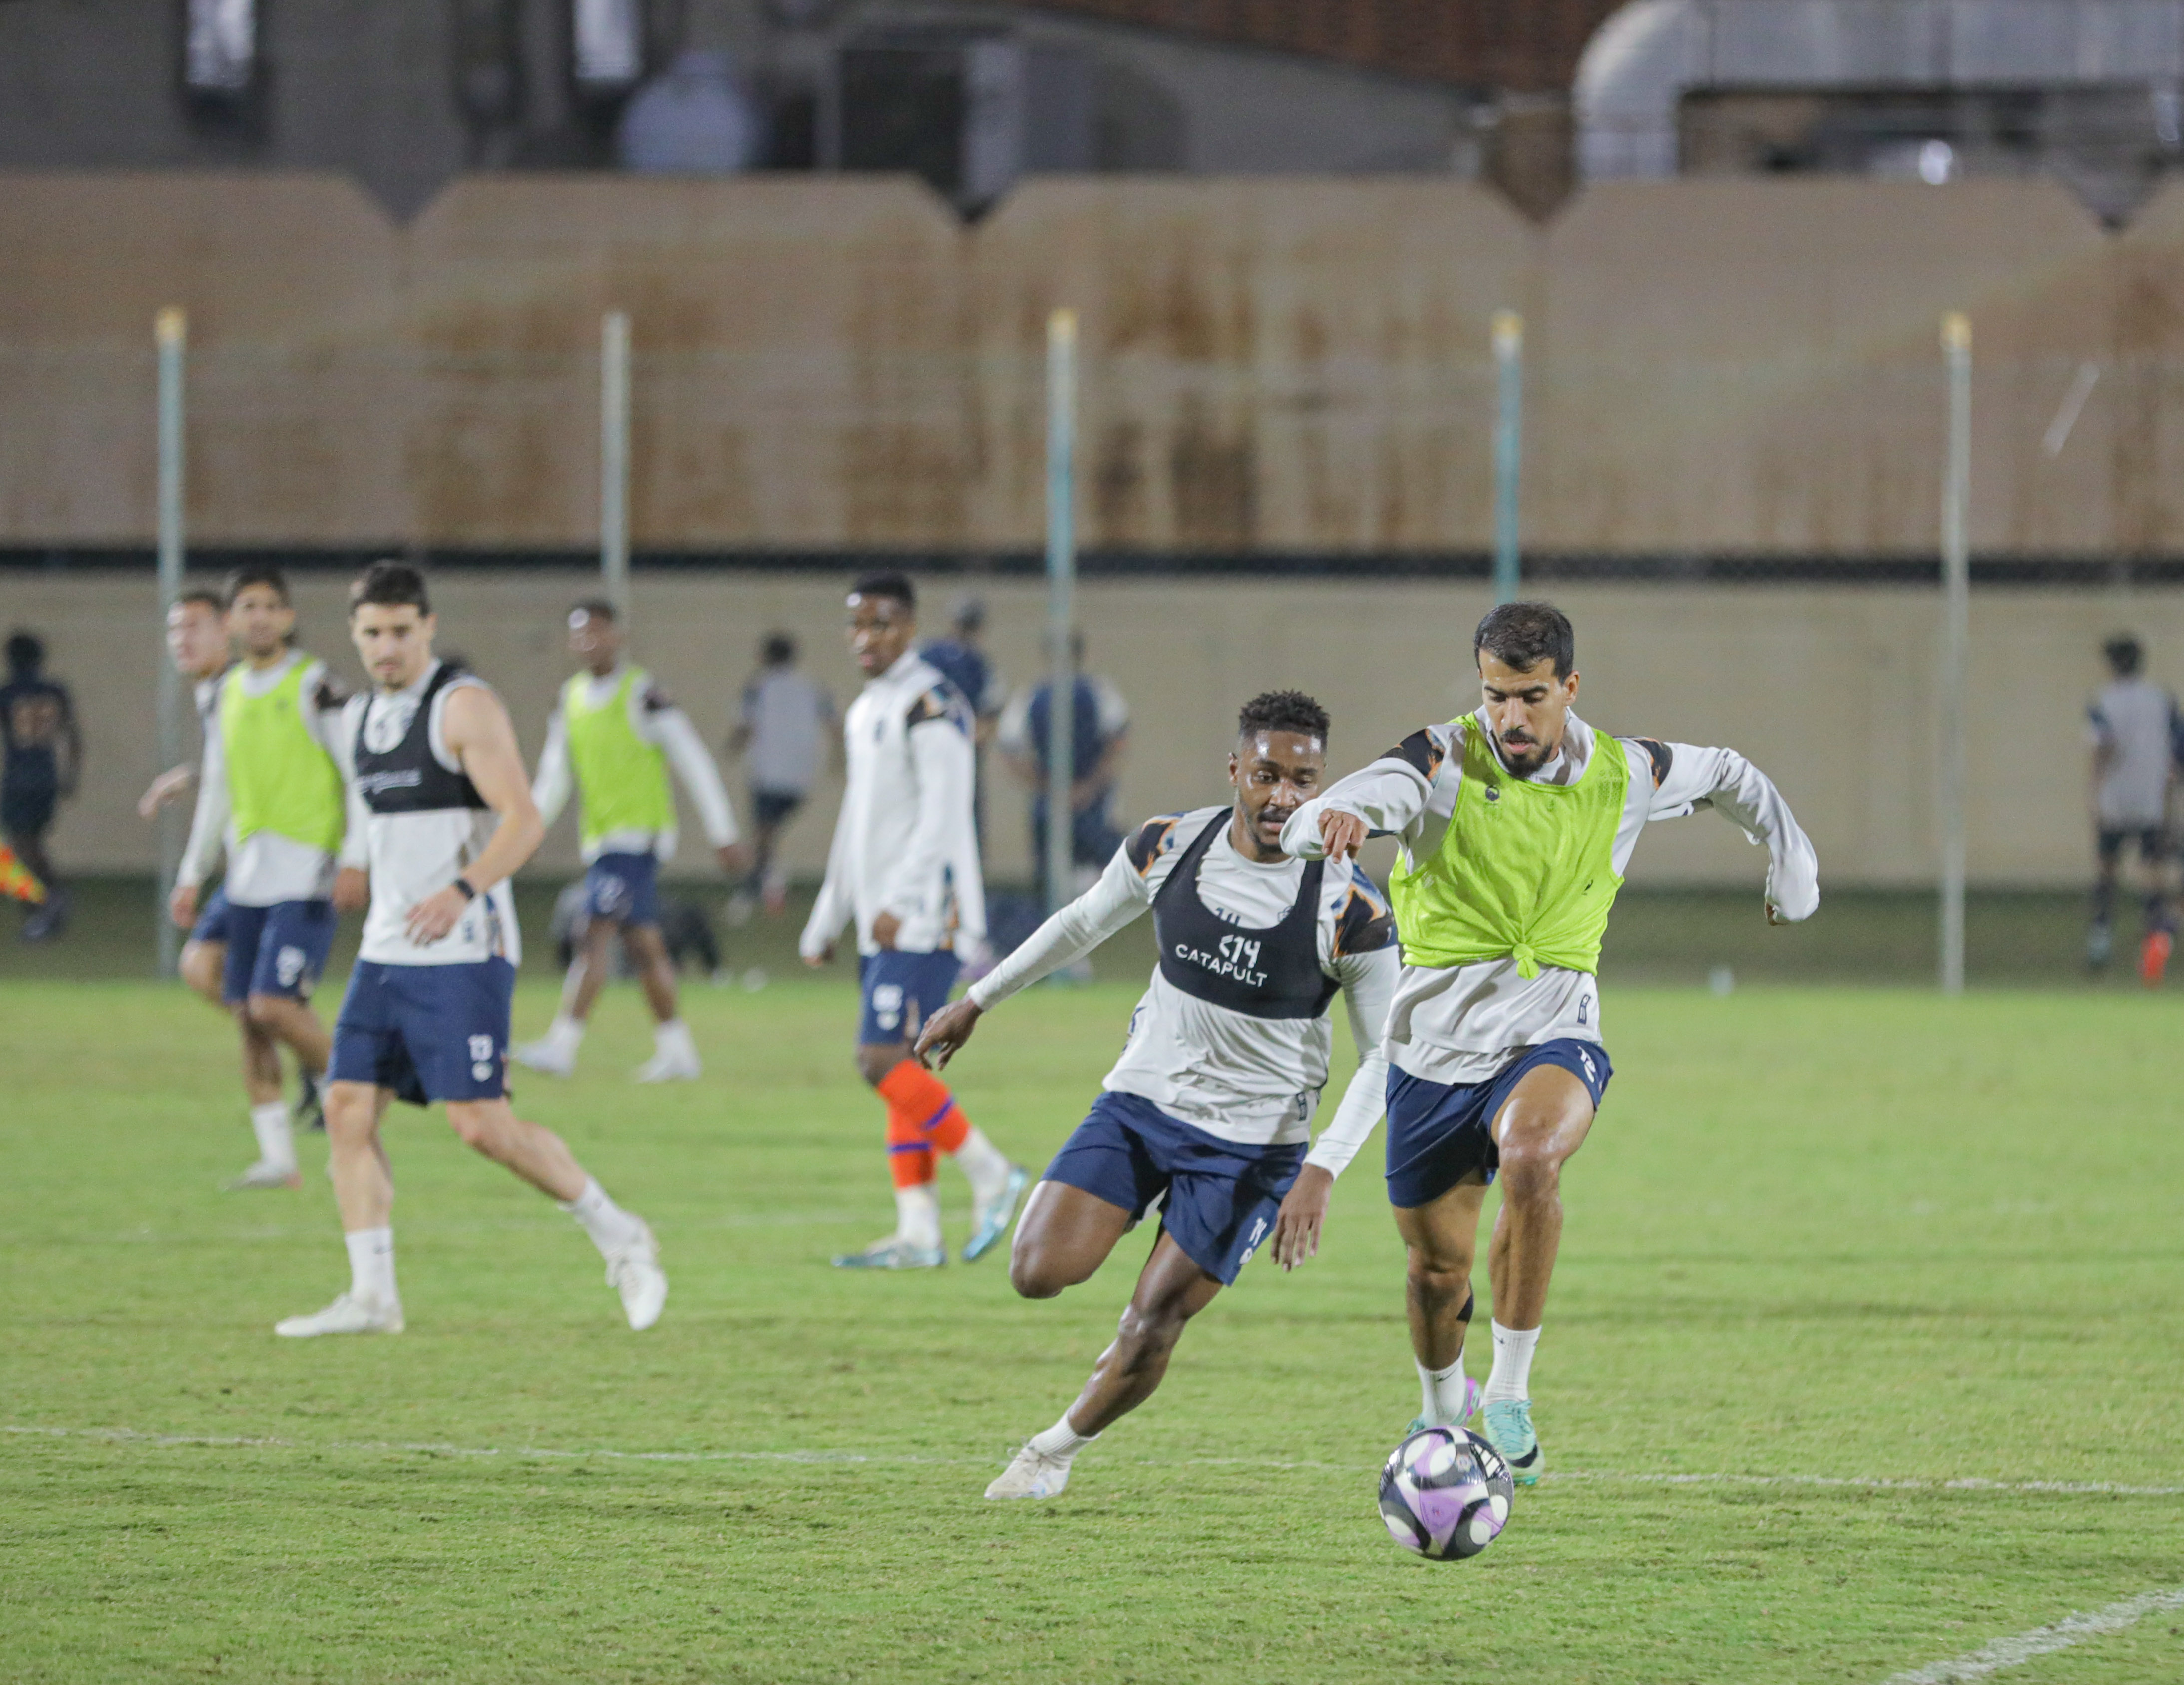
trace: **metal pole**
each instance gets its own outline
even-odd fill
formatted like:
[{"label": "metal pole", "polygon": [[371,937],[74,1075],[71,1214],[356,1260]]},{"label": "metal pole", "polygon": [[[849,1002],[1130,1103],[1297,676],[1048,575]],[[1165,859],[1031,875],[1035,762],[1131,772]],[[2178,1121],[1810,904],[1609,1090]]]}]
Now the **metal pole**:
[{"label": "metal pole", "polygon": [[1072,640],[1076,563],[1073,522],[1073,440],[1076,374],[1076,316],[1072,310],[1056,309],[1049,317],[1047,339],[1047,516],[1046,559],[1050,677],[1045,871],[1050,912],[1071,900],[1073,817],[1071,796],[1077,770],[1073,765],[1075,677]]},{"label": "metal pole", "polygon": [[1948,388],[1947,458],[1942,490],[1942,540],[1944,588],[1942,663],[1940,793],[1942,855],[1940,982],[1945,995],[1959,995],[1964,986],[1966,847],[1965,800],[1969,597],[1968,512],[1970,468],[1971,328],[1968,317],[1958,311],[1944,315],[1942,335]]},{"label": "metal pole", "polygon": [[1518,313],[1503,309],[1492,318],[1492,340],[1497,372],[1497,416],[1495,434],[1495,585],[1496,603],[1514,601],[1520,591],[1519,511],[1522,455],[1523,355],[1524,323]]},{"label": "metal pole", "polygon": [[627,313],[610,310],[603,317],[601,342],[600,531],[600,564],[605,596],[626,621],[629,607],[630,326]]},{"label": "metal pole", "polygon": [[[155,735],[160,770],[177,765],[183,758],[181,678],[166,647],[165,615],[181,591],[184,561],[184,379],[187,344],[187,315],[179,306],[159,310],[154,321],[157,350],[157,674]],[[181,809],[170,804],[159,816],[158,829],[159,863],[154,883],[155,974],[162,977],[176,974],[181,936],[168,914],[167,901],[178,872],[182,844]]]}]

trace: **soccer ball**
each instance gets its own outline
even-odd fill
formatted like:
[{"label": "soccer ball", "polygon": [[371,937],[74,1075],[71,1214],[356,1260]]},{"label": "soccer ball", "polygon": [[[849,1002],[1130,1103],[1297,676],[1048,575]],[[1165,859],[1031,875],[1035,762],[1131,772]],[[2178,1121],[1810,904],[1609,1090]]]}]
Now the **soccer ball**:
[{"label": "soccer ball", "polygon": [[1429,1427],[1409,1436],[1388,1458],[1379,1482],[1379,1509],[1390,1533],[1398,1543],[1429,1559],[1443,1560],[1468,1558],[1484,1550],[1505,1526],[1513,1497],[1513,1481],[1507,1463],[1485,1438],[1462,1428]]}]

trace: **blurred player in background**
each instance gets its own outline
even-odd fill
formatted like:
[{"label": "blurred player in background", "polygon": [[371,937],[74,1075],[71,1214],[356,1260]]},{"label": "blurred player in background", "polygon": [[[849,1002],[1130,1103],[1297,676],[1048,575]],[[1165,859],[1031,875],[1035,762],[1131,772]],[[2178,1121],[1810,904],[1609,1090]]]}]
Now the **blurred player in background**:
[{"label": "blurred player in background", "polygon": [[[1382,1114],[1387,1069],[1380,1039],[1400,968],[1389,904],[1356,864],[1291,860],[1281,851],[1282,826],[1323,780],[1329,717],[1312,697],[1284,690],[1245,703],[1229,760],[1230,803],[1149,819],[1118,851],[1099,881],[928,1024],[916,1050],[944,1065],[991,1007],[1087,953],[1150,910],[1160,962],[1132,1018],[1128,1044],[1087,1117],[1057,1153],[1030,1198],[1013,1242],[1010,1279],[1020,1295],[1045,1299],[1090,1278],[1127,1231],[1157,1204],[1161,1227],[1118,1331],[1079,1396],[1054,1426],[1033,1437],[985,1493],[988,1498],[1047,1498],[1064,1490],[1075,1454],[1158,1388],[1183,1331],[1269,1237],[1284,1269],[1315,1253],[1330,1187]],[[1344,991],[1359,1063],[1333,1119],[1307,1154],[1311,1120],[1329,1071],[1332,998]]]},{"label": "blurred player in background", "polygon": [[521,947],[510,877],[536,850],[543,834],[511,722],[502,701],[481,679],[433,656],[436,626],[422,573],[403,562],[377,562],[352,587],[351,635],[374,689],[347,705],[336,745],[348,775],[349,833],[343,862],[369,869],[370,897],[361,948],[335,1028],[326,1105],[332,1177],[352,1271],[351,1286],[323,1311],[281,1321],[275,1331],[288,1338],[403,1331],[391,1225],[393,1186],[380,1128],[389,1102],[446,1103],[450,1124],[465,1142],[562,1203],[599,1247],[632,1329],[649,1328],[663,1311],[668,1287],[649,1226],[613,1202],[554,1133],[514,1115],[504,1088],[510,1003]]},{"label": "blurred player in background", "polygon": [[797,669],[797,642],[784,631],[767,634],[761,645],[760,670],[744,690],[740,717],[728,740],[730,756],[744,761],[755,817],[755,855],[749,879],[733,905],[734,917],[745,919],[761,899],[767,912],[779,914],[786,907],[788,879],[777,862],[781,834],[809,795],[830,744],[838,744],[835,706],[831,694],[819,682]]},{"label": "blurred player in background", "polygon": [[974,822],[983,847],[986,795],[985,750],[994,734],[1006,697],[1006,682],[982,643],[987,612],[982,599],[967,594],[956,599],[951,618],[952,636],[924,644],[919,654],[949,680],[970,708],[974,723]]},{"label": "blurred player in background", "polygon": [[1516,602],[1492,609],[1474,635],[1483,706],[1463,718],[1424,728],[1301,807],[1284,827],[1284,848],[1299,858],[1350,859],[1370,834],[1394,834],[1400,853],[1390,885],[1404,964],[1388,1022],[1387,1182],[1408,1258],[1407,1308],[1424,1402],[1419,1426],[1460,1425],[1480,1400],[1462,1370],[1476,1233],[1486,1187],[1500,1173],[1503,1195],[1490,1248],[1495,1359],[1483,1396],[1485,1431],[1522,1485],[1537,1482],[1545,1464],[1530,1414],[1529,1374],[1561,1234],[1560,1169],[1584,1142],[1612,1072],[1601,1038],[1596,968],[1608,914],[1639,834],[1648,822],[1711,807],[1771,850],[1763,907],[1771,923],[1804,920],[1818,908],[1817,866],[1812,847],[1772,782],[1733,750],[1601,734],[1572,711],[1579,687],[1570,622],[1550,605]]},{"label": "blurred player in background", "polygon": [[2087,708],[2098,864],[2086,951],[2090,968],[2104,968],[2112,951],[2112,919],[2120,865],[2127,845],[2137,849],[2143,880],[2144,908],[2140,955],[2140,974],[2148,987],[2160,984],[2174,946],[2175,849],[2167,810],[2180,747],[2184,745],[2184,723],[2173,694],[2142,676],[2144,650],[2136,638],[2120,634],[2103,645],[2113,676]]},{"label": "blurred player in background", "polygon": [[81,735],[69,689],[45,673],[46,644],[35,633],[19,628],[4,645],[8,678],[0,688],[0,747],[4,747],[4,763],[0,763],[0,833],[20,864],[44,887],[44,899],[26,918],[20,933],[25,942],[56,938],[65,929],[70,903],[47,850],[47,839],[60,801],[74,795],[80,780],[84,754]]},{"label": "blurred player in background", "polygon": [[[237,570],[227,582],[226,623],[242,656],[220,682],[207,733],[194,820],[170,902],[170,917],[185,930],[198,920],[199,889],[225,853],[221,1003],[290,1051],[308,1085],[323,1075],[331,1047],[327,1031],[309,1003],[334,937],[337,865],[347,819],[342,774],[329,747],[347,695],[330,680],[325,663],[291,647],[296,617],[281,570],[259,563]],[[259,1158],[230,1186],[243,1190],[298,1185],[290,1112],[281,1096],[277,1059],[261,1060],[246,1042],[245,1080]],[[346,907],[362,906],[363,880],[352,873],[340,891]]]},{"label": "blurred player in background", "polygon": [[733,874],[745,861],[733,809],[710,756],[696,728],[645,670],[622,658],[623,633],[612,604],[591,599],[576,605],[568,617],[568,648],[582,666],[566,684],[550,720],[532,790],[542,825],[550,827],[573,792],[579,800],[582,856],[587,868],[584,934],[565,981],[560,1009],[543,1038],[514,1051],[519,1063],[555,1077],[571,1075],[592,1008],[610,972],[613,938],[620,932],[656,1022],[655,1055],[634,1073],[640,1083],[696,1079],[703,1069],[691,1033],[679,1014],[674,965],[660,929],[657,892],[658,868],[674,853],[678,833],[670,767],[689,795],[722,868]]},{"label": "blurred player in background", "polygon": [[899,1211],[895,1231],[861,1252],[835,1258],[838,1268],[902,1269],[938,1267],[946,1261],[937,1193],[936,1152],[952,1155],[972,1184],[974,1231],[962,1254],[967,1262],[984,1253],[1006,1232],[1025,1176],[970,1122],[946,1085],[909,1054],[925,1019],[946,1002],[966,951],[983,941],[985,921],[978,845],[972,818],[972,720],[953,687],[914,652],[915,596],[910,580],[897,572],[861,577],[848,596],[850,647],[867,682],[844,717],[848,778],[822,887],[799,945],[807,964],[827,963],[844,925],[854,922],[860,957],[861,1012],[856,1053],[858,1071],[887,1103],[886,1141]]},{"label": "blurred player in background", "polygon": [[[1113,683],[1083,671],[1086,640],[1079,631],[1071,634],[1072,649],[1071,861],[1079,875],[1069,888],[1072,893],[1086,884],[1109,859],[1121,840],[1110,816],[1110,806],[1128,739],[1130,710]],[[1032,790],[1029,806],[1033,852],[1043,905],[1051,905],[1051,891],[1045,883],[1048,757],[1053,687],[1050,679],[1017,694],[1001,716],[997,739],[1005,757]]]}]

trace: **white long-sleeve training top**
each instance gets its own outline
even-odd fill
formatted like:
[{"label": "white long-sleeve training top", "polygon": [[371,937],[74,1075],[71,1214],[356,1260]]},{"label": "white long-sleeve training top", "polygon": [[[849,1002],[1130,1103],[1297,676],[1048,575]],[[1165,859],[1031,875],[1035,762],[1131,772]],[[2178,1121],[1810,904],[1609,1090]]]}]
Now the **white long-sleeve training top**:
[{"label": "white long-sleeve training top", "polygon": [[894,946],[906,952],[928,952],[953,945],[961,952],[984,941],[986,919],[972,806],[975,774],[972,717],[967,706],[940,673],[912,651],[867,683],[844,715],[847,780],[823,885],[800,943],[804,957],[816,959],[853,920],[861,954],[877,952],[871,929],[880,912],[891,912],[900,923]]},{"label": "white long-sleeve training top", "polygon": [[[1329,1073],[1333,1035],[1329,1013],[1309,1018],[1260,1018],[1188,994],[1170,983],[1158,966],[1131,1018],[1128,1043],[1102,1086],[1143,1097],[1173,1116],[1225,1140],[1255,1146],[1304,1141]],[[1316,925],[1320,968],[1340,987],[1360,1062],[1334,1114],[1306,1159],[1339,1175],[1383,1116],[1387,1073],[1381,1035],[1401,967],[1386,898],[1350,862],[1329,865],[1322,875]],[[1228,828],[1233,809],[1223,806],[1150,819],[1127,840],[1092,888],[1053,916],[968,992],[983,1009],[1087,954],[1149,911],[1175,866],[1208,824]],[[1300,859],[1267,864],[1245,858],[1225,834],[1205,851],[1196,888],[1203,905],[1244,932],[1281,924],[1296,902],[1306,864]]]},{"label": "white long-sleeve training top", "polygon": [[[1443,968],[1404,965],[1387,1022],[1386,1049],[1391,1064],[1412,1075],[1442,1084],[1467,1085],[1488,1080],[1527,1049],[1558,1038],[1602,1041],[1596,979],[1589,974],[1547,966],[1526,980],[1512,957]],[[1562,746],[1533,778],[1552,784],[1574,784],[1595,752],[1624,753],[1630,762],[1626,806],[1613,844],[1613,868],[1622,875],[1645,824],[1710,806],[1771,851],[1765,899],[1791,922],[1808,918],[1818,907],[1817,862],[1812,845],[1771,780],[1734,750],[1635,739],[1604,739],[1573,713]],[[1284,828],[1283,848],[1300,860],[1321,857],[1320,815],[1329,809],[1357,815],[1375,832],[1393,833],[1408,861],[1424,861],[1439,850],[1460,788],[1468,718],[1424,728],[1362,770],[1340,779],[1297,810]]]},{"label": "white long-sleeve training top", "polygon": [[[266,829],[239,840],[236,838],[218,708],[222,677],[198,685],[198,703],[203,731],[203,757],[192,827],[177,876],[178,884],[197,889],[209,878],[226,851],[224,888],[231,903],[257,908],[287,901],[326,899],[331,895],[337,856],[308,844]],[[311,738],[340,762],[336,744],[345,695],[331,683],[324,661],[293,650],[264,671],[244,669],[240,683],[254,698],[273,689],[299,663],[304,665],[300,687],[302,722]]]},{"label": "white long-sleeve training top", "polygon": [[[627,704],[629,723],[642,740],[660,748],[696,810],[710,845],[716,849],[733,845],[740,836],[733,806],[716,767],[694,724],[649,675],[642,683],[632,687]],[[544,825],[550,828],[576,789],[564,713],[558,703],[549,717],[546,742],[535,774],[532,795]],[[660,831],[632,828],[606,834],[582,851],[587,864],[603,854],[649,854],[664,862],[672,857],[677,843],[677,829],[671,825]],[[587,676],[586,699],[594,707],[604,705],[627,677],[627,663],[618,663],[606,676]]]}]

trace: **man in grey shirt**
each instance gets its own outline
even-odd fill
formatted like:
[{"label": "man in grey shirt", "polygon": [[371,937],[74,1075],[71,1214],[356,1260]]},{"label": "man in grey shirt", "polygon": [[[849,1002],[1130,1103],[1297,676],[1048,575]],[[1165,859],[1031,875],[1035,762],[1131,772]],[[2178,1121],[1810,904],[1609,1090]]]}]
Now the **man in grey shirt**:
[{"label": "man in grey shirt", "polygon": [[2087,708],[2098,865],[2086,947],[2088,965],[2096,970],[2107,964],[2112,948],[2111,919],[2122,857],[2127,843],[2135,843],[2144,882],[2145,909],[2140,956],[2141,976],[2148,987],[2160,983],[2174,945],[2175,915],[2172,901],[2175,853],[2167,823],[2168,799],[2184,728],[2174,695],[2142,675],[2144,651],[2136,639],[2120,634],[2103,646],[2113,675]]},{"label": "man in grey shirt", "polygon": [[762,640],[760,668],[744,690],[740,718],[729,739],[730,756],[744,759],[755,818],[755,859],[749,883],[737,898],[737,916],[747,917],[753,901],[762,895],[767,912],[778,913],[786,907],[786,878],[774,862],[778,840],[788,821],[807,797],[831,745],[839,745],[835,705],[827,688],[797,667],[798,649],[792,635],[776,631]]}]

